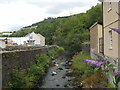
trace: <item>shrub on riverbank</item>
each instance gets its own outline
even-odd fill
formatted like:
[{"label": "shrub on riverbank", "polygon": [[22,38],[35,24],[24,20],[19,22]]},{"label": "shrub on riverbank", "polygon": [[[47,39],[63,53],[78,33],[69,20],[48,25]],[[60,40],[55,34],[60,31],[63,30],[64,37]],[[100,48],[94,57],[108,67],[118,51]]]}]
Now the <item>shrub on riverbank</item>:
[{"label": "shrub on riverbank", "polygon": [[73,62],[72,67],[74,69],[74,73],[78,74],[77,75],[77,78],[76,79],[81,81],[85,79],[87,77],[92,73],[94,72],[92,67],[88,66],[87,64],[82,61],[79,61],[85,58],[90,59],[91,59],[90,56],[88,56],[85,52],[82,52],[78,53],[78,54],[73,56],[72,61]]},{"label": "shrub on riverbank", "polygon": [[102,68],[97,69],[94,67],[92,67],[90,66],[81,60],[85,59],[92,60],[91,57],[84,52],[81,52],[77,54],[78,55],[73,56],[72,60],[73,62],[72,67],[74,71],[72,72],[75,74],[72,74],[76,77],[74,83],[77,87],[78,86],[82,83],[81,82],[83,83],[85,88],[95,88],[99,85],[102,85],[110,88],[110,87],[114,88],[113,87],[112,85],[108,83],[106,75],[101,69]]},{"label": "shrub on riverbank", "polygon": [[[17,70],[11,70],[11,74],[10,75],[11,79],[6,88],[11,88],[9,89],[18,88],[31,88],[35,87],[36,83],[37,85],[38,80],[39,80],[44,76],[46,72],[46,68],[48,68],[50,63],[52,59],[51,59],[52,53],[51,55],[48,53],[48,55],[45,55],[41,54],[37,55],[34,63],[32,63],[32,65],[28,68],[25,70],[21,69]],[[64,50],[62,47],[56,46],[58,47],[53,48],[55,49],[48,52],[51,52],[54,54],[56,54],[56,58],[57,56],[62,54]]]},{"label": "shrub on riverbank", "polygon": [[51,63],[51,59],[47,56],[42,54],[39,55],[38,54],[34,64],[32,65],[28,68],[27,68],[26,72],[22,70],[12,70],[11,75],[11,81],[8,86],[8,88],[30,88],[34,87],[39,79],[43,77],[42,76],[45,74],[45,70],[47,66],[48,68],[50,61]]},{"label": "shrub on riverbank", "polygon": [[55,59],[56,58],[64,52],[64,48],[59,46],[56,46],[54,49],[48,52],[48,56],[52,59]]}]

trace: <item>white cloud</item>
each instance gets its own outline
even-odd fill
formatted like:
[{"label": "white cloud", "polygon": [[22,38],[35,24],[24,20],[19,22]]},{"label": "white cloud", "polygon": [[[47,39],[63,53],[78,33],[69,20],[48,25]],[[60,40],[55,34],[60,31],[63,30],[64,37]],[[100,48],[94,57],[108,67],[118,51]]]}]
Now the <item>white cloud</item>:
[{"label": "white cloud", "polygon": [[82,12],[84,12],[92,6],[95,5],[99,1],[95,0],[82,0],[84,1],[76,0],[0,0],[0,32],[5,31],[13,31],[22,27],[33,24],[34,23],[43,20],[44,18],[51,17],[67,16],[70,15],[72,12],[72,14],[76,14]]}]

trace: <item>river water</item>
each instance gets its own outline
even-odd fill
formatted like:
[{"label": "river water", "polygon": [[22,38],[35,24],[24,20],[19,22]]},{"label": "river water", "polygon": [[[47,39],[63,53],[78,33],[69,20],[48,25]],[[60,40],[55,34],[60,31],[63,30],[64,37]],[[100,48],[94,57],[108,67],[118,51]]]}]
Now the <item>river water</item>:
[{"label": "river water", "polygon": [[71,84],[74,78],[75,77],[72,77],[66,76],[67,73],[72,72],[72,69],[69,68],[69,65],[71,65],[71,62],[68,62],[71,60],[65,55],[62,56],[52,61],[52,64],[55,66],[52,66],[49,68],[47,73],[42,82],[42,85],[38,86],[38,88],[67,88],[65,87],[69,88],[73,88],[75,86],[71,86],[73,85]]}]

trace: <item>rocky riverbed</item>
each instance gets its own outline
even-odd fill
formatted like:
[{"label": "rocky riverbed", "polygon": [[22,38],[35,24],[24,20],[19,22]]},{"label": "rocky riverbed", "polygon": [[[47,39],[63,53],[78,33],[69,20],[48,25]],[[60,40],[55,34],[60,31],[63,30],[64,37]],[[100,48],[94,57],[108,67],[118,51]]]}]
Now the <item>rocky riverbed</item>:
[{"label": "rocky riverbed", "polygon": [[71,63],[68,57],[64,55],[52,61],[52,65],[51,66],[48,70],[47,74],[46,75],[42,81],[42,85],[39,85],[38,88],[67,88],[65,87],[69,88],[73,88],[75,86],[72,86],[72,82],[74,78],[74,77],[65,76],[67,75],[65,74],[72,72],[72,70],[69,66],[71,65]]}]

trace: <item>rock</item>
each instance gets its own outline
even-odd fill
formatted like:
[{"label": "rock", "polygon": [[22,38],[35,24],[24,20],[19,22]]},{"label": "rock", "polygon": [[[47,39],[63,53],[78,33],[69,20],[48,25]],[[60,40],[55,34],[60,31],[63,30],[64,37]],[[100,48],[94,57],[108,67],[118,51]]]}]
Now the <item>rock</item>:
[{"label": "rock", "polygon": [[57,73],[53,71],[51,74],[53,76],[57,74]]},{"label": "rock", "polygon": [[73,80],[69,80],[67,81],[71,81]]},{"label": "rock", "polygon": [[57,68],[57,70],[63,70],[63,68]]},{"label": "rock", "polygon": [[63,76],[62,78],[65,79],[67,77]]},{"label": "rock", "polygon": [[68,87],[68,85],[64,85],[64,87]]},{"label": "rock", "polygon": [[69,61],[68,65],[72,65],[71,61],[70,63]]},{"label": "rock", "polygon": [[61,62],[61,65],[65,65],[66,63],[65,62]]},{"label": "rock", "polygon": [[58,64],[55,64],[55,66],[58,66]]},{"label": "rock", "polygon": [[80,88],[82,88],[83,87],[83,83],[82,82],[77,86]]},{"label": "rock", "polygon": [[58,83],[56,86],[60,86]]}]

